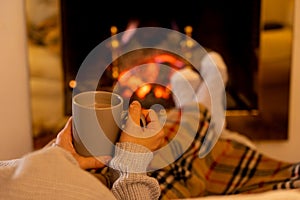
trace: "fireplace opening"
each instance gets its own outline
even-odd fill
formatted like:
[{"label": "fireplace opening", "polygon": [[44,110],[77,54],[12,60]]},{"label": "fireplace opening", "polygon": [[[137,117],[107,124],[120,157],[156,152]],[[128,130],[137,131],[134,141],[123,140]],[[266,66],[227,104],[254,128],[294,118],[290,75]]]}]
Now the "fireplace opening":
[{"label": "fireplace opening", "polygon": [[[112,91],[122,96],[124,100],[124,107],[129,105],[133,100],[137,100],[141,103],[143,108],[149,109],[154,105],[161,105],[160,107],[156,107],[157,110],[162,108],[167,109],[175,107],[174,94],[173,96],[170,80],[173,74],[179,70],[186,68],[186,67],[193,68],[191,64],[186,60],[179,56],[167,51],[149,48],[145,48],[129,52],[119,57],[108,66],[99,81],[97,90],[101,90]],[[113,74],[117,72],[118,76],[114,78]],[[193,70],[199,74],[199,80],[201,76],[195,69]]]},{"label": "fireplace opening", "polygon": [[[170,8],[170,4],[165,5],[152,3],[146,6],[142,6],[143,9],[131,9],[124,1],[123,10],[119,11],[108,15],[100,9],[115,8],[115,2],[108,2],[96,1],[87,3],[79,0],[73,1],[61,1],[62,33],[62,43],[63,61],[65,80],[65,109],[68,116],[71,112],[71,100],[73,89],[69,84],[75,80],[78,71],[82,63],[91,50],[100,43],[111,36],[111,27],[117,27],[118,33],[126,30],[129,23],[132,19],[146,20],[162,24],[162,27],[174,29],[185,34],[185,27],[189,26],[193,27],[192,37],[201,45],[220,53],[228,67],[229,82],[226,88],[227,100],[228,104],[226,109],[233,110],[253,110],[258,109],[258,99],[257,90],[255,82],[257,77],[258,64],[257,51],[259,44],[260,12],[260,0],[242,1],[234,0],[230,1],[214,0],[201,2],[201,6],[195,1],[188,1],[178,6],[176,12]],[[172,2],[172,8],[177,6]]]}]

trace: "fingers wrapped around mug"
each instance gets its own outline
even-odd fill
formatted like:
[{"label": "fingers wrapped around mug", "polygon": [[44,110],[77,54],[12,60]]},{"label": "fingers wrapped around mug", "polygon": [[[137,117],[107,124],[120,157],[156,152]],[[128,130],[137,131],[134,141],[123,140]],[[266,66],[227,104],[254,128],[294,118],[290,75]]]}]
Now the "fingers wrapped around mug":
[{"label": "fingers wrapped around mug", "polygon": [[[120,142],[132,142],[146,147],[152,151],[159,149],[163,143],[164,137],[164,132],[157,115],[155,111],[151,109],[142,109],[141,104],[137,101],[133,101],[130,105],[128,111],[128,118],[126,122],[125,127],[121,134]],[[141,125],[141,116],[145,117],[145,125]]]}]

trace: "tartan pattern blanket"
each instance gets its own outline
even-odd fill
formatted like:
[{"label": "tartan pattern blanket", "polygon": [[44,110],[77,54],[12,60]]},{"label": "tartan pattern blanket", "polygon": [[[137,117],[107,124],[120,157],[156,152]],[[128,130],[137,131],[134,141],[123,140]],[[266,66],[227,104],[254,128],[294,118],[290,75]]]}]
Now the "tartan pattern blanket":
[{"label": "tartan pattern blanket", "polygon": [[[225,195],[247,193],[258,193],[272,190],[300,188],[300,163],[289,163],[273,159],[251,148],[246,145],[230,139],[224,139],[220,138],[215,142],[215,134],[213,128],[209,128],[210,122],[210,113],[201,104],[197,104],[198,110],[193,105],[185,109],[186,118],[181,118],[182,113],[181,109],[173,109],[169,111],[164,125],[164,129],[166,134],[166,143],[169,144],[173,139],[176,140],[175,145],[168,145],[169,149],[162,154],[154,157],[154,164],[150,164],[150,168],[164,161],[165,157],[168,162],[172,156],[175,161],[168,164],[164,167],[148,172],[148,175],[156,178],[160,184],[161,192],[160,199],[164,200],[169,199],[179,199],[197,197],[202,197],[212,195]],[[112,184],[109,177],[109,171],[107,167],[98,172],[93,172],[94,175],[110,188]],[[200,149],[208,153],[204,158],[198,157]],[[186,141],[190,141],[192,138],[192,142],[187,149],[183,148]],[[195,135],[187,133],[194,129],[190,127],[198,127]],[[195,117],[192,113],[196,111],[200,113],[200,118]],[[174,137],[180,133],[181,137]]]},{"label": "tartan pattern blanket", "polygon": [[[205,147],[201,146],[204,140],[209,140],[213,138],[208,136],[212,134],[213,129],[208,129],[210,121],[210,114],[203,106],[199,105],[200,114],[199,128],[192,143],[186,151],[174,162],[163,168],[147,173],[151,176],[156,178],[159,182],[161,189],[161,199],[171,199],[197,197],[212,195],[222,195],[244,193],[256,193],[271,190],[300,188],[300,163],[290,163],[276,160],[262,154],[256,150],[236,141],[219,138],[211,150],[209,146]],[[166,123],[164,126],[169,142],[179,130],[179,122],[181,113],[180,110],[172,110],[169,114]],[[201,147],[210,152],[202,159],[197,155]],[[192,119],[183,123],[194,123]],[[180,129],[180,131],[185,131],[189,129]],[[186,126],[182,123],[181,126]]]}]

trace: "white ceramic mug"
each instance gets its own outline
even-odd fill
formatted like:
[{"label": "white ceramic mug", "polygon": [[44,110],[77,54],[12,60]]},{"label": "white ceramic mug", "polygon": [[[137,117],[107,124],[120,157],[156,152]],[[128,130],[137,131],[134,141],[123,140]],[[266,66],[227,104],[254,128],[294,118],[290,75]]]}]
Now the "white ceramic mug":
[{"label": "white ceramic mug", "polygon": [[121,96],[115,93],[104,91],[86,91],[88,92],[83,92],[76,95],[72,98],[72,105],[73,127],[72,131],[73,137],[73,143],[76,150],[80,155],[87,156],[91,156],[112,155],[115,143],[118,139],[120,131],[123,109],[123,100]]}]

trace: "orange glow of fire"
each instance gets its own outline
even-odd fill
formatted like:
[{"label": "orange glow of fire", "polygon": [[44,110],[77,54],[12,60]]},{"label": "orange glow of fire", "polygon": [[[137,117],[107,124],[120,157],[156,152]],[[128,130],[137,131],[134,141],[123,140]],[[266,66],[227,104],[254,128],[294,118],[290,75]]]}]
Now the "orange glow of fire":
[{"label": "orange glow of fire", "polygon": [[154,89],[154,94],[156,98],[161,98],[168,99],[170,95],[170,91],[168,89],[161,86],[156,86]]},{"label": "orange glow of fire", "polygon": [[136,95],[141,99],[145,98],[145,97],[151,90],[152,86],[149,84],[145,84],[136,91]]},{"label": "orange glow of fire", "polygon": [[156,98],[162,98],[164,94],[164,89],[160,87],[155,87],[154,90],[154,94]]},{"label": "orange glow of fire", "polygon": [[[165,99],[169,99],[171,96],[171,87],[169,82],[166,86],[155,84],[157,78],[160,71],[159,65],[156,65],[152,63],[148,63],[148,65],[138,69],[144,72],[132,70],[127,70],[120,72],[118,78],[118,82],[122,88],[122,96],[126,98],[130,98],[133,92],[140,99],[145,99],[149,93],[153,94],[155,98],[161,99],[161,98]],[[161,61],[159,62],[165,61],[169,62],[176,66],[175,71],[183,66],[184,63],[167,54],[165,54],[155,57],[155,61]],[[174,72],[174,70],[168,73],[165,77],[168,81]],[[137,72],[137,74],[134,73]]]},{"label": "orange glow of fire", "polygon": [[173,56],[166,54],[162,54],[160,55],[159,55],[154,58],[155,62],[160,63],[162,63],[167,62],[172,64],[178,68],[183,68],[185,64],[184,62],[178,59]]},{"label": "orange glow of fire", "polygon": [[136,94],[138,98],[142,99],[146,97],[149,92],[153,89],[154,96],[157,98],[162,98],[166,99],[170,98],[170,90],[161,86],[156,86],[154,87],[150,84],[145,84],[136,91]]}]

